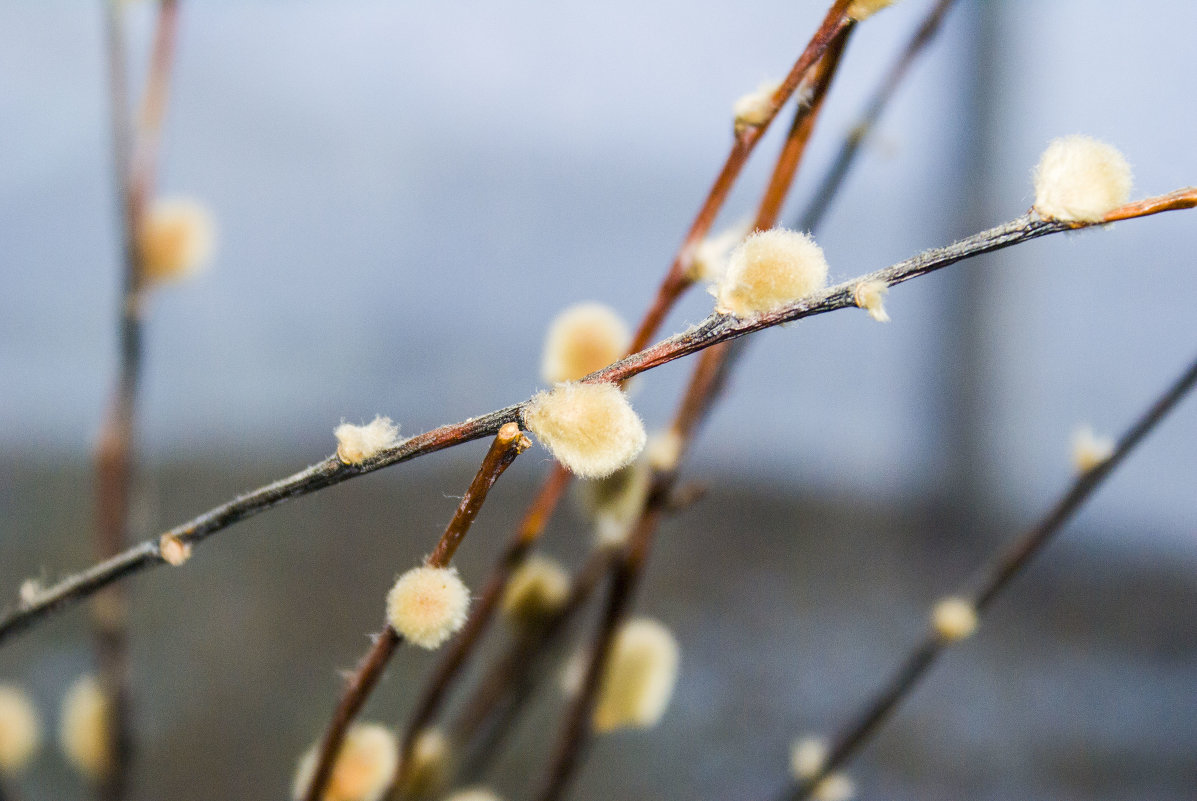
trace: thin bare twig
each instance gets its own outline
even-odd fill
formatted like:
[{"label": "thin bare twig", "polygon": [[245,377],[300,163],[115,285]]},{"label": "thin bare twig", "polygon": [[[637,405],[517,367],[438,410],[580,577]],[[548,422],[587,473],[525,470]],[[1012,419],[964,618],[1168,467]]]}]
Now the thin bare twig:
[{"label": "thin bare twig", "polygon": [[[970,601],[980,616],[1008,585],[1052,539],[1130,453],[1176,406],[1197,383],[1197,358],[1181,375],[1122,436],[1111,455],[1094,467],[1079,474],[1066,492],[1040,521],[996,554],[982,570],[971,588],[959,593],[960,597]],[[822,779],[845,763],[875,734],[901,702],[911,693],[942,651],[949,643],[933,631],[929,631],[882,689],[841,732],[832,745],[821,769],[785,796],[796,800],[807,798]]]},{"label": "thin bare twig", "polygon": [[[930,249],[894,265],[821,290],[778,311],[747,319],[714,313],[694,327],[640,351],[582,379],[586,382],[618,382],[706,348],[781,324],[845,308],[855,308],[854,290],[861,281],[878,280],[892,286],[966,259],[1050,235],[1175,210],[1197,206],[1197,188],[1191,187],[1119,207],[1094,224],[1046,220],[1030,213],[947,246]],[[520,422],[527,400],[463,422],[449,424],[410,438],[359,465],[345,465],[334,455],[307,469],[236,498],[164,533],[185,543],[194,543],[275,505],[367,473],[496,433],[504,423]],[[0,619],[0,644],[48,615],[90,595],[114,581],[165,562],[158,550],[159,537],[146,541],[113,558],[68,577]]]},{"label": "thin bare twig", "polygon": [[[322,741],[314,772],[304,796],[305,801],[317,801],[331,778],[334,765],[350,726],[381,677],[387,664],[403,639],[389,624],[375,639],[373,645],[349,679]],[[436,546],[425,562],[425,566],[441,568],[447,567],[485,502],[491,488],[506,469],[531,443],[514,422],[502,426]]]},{"label": "thin bare twig", "polygon": [[810,231],[818,227],[844,180],[862,145],[871,133],[877,122],[916,59],[935,36],[954,0],[938,0],[890,69],[883,83],[867,104],[864,111],[843,142],[831,166],[815,191],[812,200],[796,224],[797,230]]}]

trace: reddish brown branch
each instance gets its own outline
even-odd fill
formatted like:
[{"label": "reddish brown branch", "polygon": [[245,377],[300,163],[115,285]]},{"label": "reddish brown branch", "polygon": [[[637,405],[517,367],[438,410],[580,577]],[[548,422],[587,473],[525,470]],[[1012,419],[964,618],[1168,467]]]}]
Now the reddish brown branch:
[{"label": "reddish brown branch", "polygon": [[[996,554],[982,570],[972,590],[965,588],[958,595],[971,601],[978,614],[984,613],[999,594],[1023,571],[1132,451],[1176,406],[1197,385],[1197,358],[1181,375],[1122,436],[1109,458],[1079,475],[1061,498],[1041,520]],[[821,769],[787,795],[795,800],[808,798],[820,781],[847,761],[876,733],[902,701],[911,693],[945,647],[951,644],[931,630],[910,653],[887,683],[836,738]]]}]

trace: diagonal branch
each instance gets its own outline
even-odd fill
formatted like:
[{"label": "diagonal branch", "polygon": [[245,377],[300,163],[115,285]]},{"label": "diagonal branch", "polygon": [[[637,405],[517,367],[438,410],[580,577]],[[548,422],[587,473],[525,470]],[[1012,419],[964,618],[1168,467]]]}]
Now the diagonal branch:
[{"label": "diagonal branch", "polygon": [[[1071,486],[1044,518],[999,552],[982,571],[971,593],[962,593],[979,615],[989,608],[991,603],[1051,540],[1133,450],[1167,415],[1197,383],[1197,359],[1185,371],[1123,435],[1111,455],[1094,467],[1079,474]],[[912,691],[950,641],[931,630],[909,654],[885,686],[844,729],[831,747],[821,768],[786,796],[796,801],[809,797],[819,782],[853,756],[881,727],[896,708]]]},{"label": "diagonal branch", "polygon": [[[588,382],[617,382],[720,343],[785,323],[845,308],[855,308],[854,290],[861,281],[878,280],[892,286],[943,268],[960,261],[1048,235],[1197,206],[1197,186],[1121,206],[1093,224],[1047,220],[1030,213],[947,246],[930,249],[897,264],[817,292],[779,311],[744,320],[715,312],[694,327],[625,358],[583,379]],[[164,533],[169,537],[192,544],[273,506],[364,474],[496,433],[506,423],[519,422],[527,400],[463,422],[445,425],[408,439],[360,465],[344,465],[334,455],[291,476],[242,495]],[[0,644],[45,617],[128,575],[165,563],[156,539],[146,541],[111,559],[66,578],[0,619]]]}]

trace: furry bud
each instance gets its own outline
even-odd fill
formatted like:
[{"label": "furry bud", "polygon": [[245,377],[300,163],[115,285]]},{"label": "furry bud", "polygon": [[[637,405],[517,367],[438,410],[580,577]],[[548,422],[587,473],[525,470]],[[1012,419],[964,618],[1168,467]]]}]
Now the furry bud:
[{"label": "furry bud", "polygon": [[[334,762],[328,783],[320,797],[321,801],[379,801],[394,775],[398,759],[398,745],[392,732],[380,724],[358,723],[349,728]],[[321,745],[318,741],[303,755],[297,768],[293,785],[292,796],[295,801],[300,801],[305,795],[315,773]]]},{"label": "furry bud", "polygon": [[40,746],[42,726],[38,715],[26,693],[13,686],[0,685],[0,776],[15,774],[25,766]]},{"label": "furry bud", "polygon": [[946,597],[937,602],[932,611],[932,626],[937,636],[946,643],[953,643],[968,638],[976,631],[978,624],[978,613],[972,602],[960,597]]},{"label": "furry bud", "polygon": [[1085,473],[1097,467],[1110,458],[1116,448],[1113,440],[1107,437],[1097,436],[1089,426],[1082,426],[1075,431],[1072,442],[1072,459],[1074,467],[1079,473]]},{"label": "furry bud", "polygon": [[727,272],[715,290],[717,311],[741,317],[749,317],[781,309],[824,287],[827,280],[828,266],[821,248],[807,235],[786,229],[777,228],[753,233],[731,253]]},{"label": "furry bud", "polygon": [[889,292],[889,287],[885,282],[877,280],[859,282],[854,291],[854,301],[857,306],[867,311],[874,320],[880,322],[889,322],[890,318],[884,307],[884,296]]},{"label": "furry bud", "polygon": [[644,447],[646,435],[643,423],[632,408],[625,395],[617,386],[605,383],[594,384],[564,383],[547,392],[538,393],[525,408],[523,414],[525,424],[562,465],[582,478],[602,478],[631,463]]},{"label": "furry bud", "polygon": [[596,731],[605,732],[624,727],[652,727],[660,720],[670,700],[677,677],[679,657],[678,644],[669,630],[658,621],[645,618],[627,620],[615,635],[595,706],[593,724]]},{"label": "furry bud", "polygon": [[877,12],[892,5],[895,0],[854,0],[848,4],[847,12],[848,17],[858,22],[868,18]]},{"label": "furry bud", "polygon": [[138,246],[143,280],[153,283],[176,281],[188,277],[203,268],[211,258],[214,242],[214,227],[210,215],[204,206],[194,200],[182,198],[158,199],[147,210],[138,235]]},{"label": "furry bud", "polygon": [[568,307],[554,319],[547,334],[542,364],[542,376],[546,382],[553,384],[580,379],[622,358],[631,342],[631,333],[626,324],[612,308],[599,303],[584,303]]},{"label": "furry bud", "polygon": [[400,577],[387,596],[387,618],[393,628],[412,644],[428,649],[437,648],[465,624],[469,602],[469,593],[454,567],[442,568],[423,566],[410,569]]},{"label": "furry bud", "polygon": [[111,702],[94,676],[82,676],[70,687],[63,699],[60,721],[59,739],[62,750],[70,763],[92,781],[100,781],[107,775],[112,763],[110,726],[112,718]]},{"label": "furry bud", "polygon": [[738,129],[744,126],[755,126],[763,124],[769,117],[772,107],[772,98],[781,85],[781,81],[765,81],[754,90],[738,98],[733,105],[733,110],[735,126]]},{"label": "furry bud", "polygon": [[1053,140],[1044,152],[1034,171],[1035,202],[1034,207],[1043,217],[1067,221],[1093,222],[1101,220],[1106,213],[1126,203],[1130,195],[1132,181],[1131,168],[1120,152],[1112,146],[1084,135],[1072,135]]},{"label": "furry bud", "polygon": [[826,760],[828,749],[826,741],[818,737],[808,736],[793,742],[791,749],[791,773],[797,782],[804,782],[812,778],[822,771]]},{"label": "furry bud", "polygon": [[351,465],[361,464],[384,450],[397,444],[399,427],[388,418],[378,415],[371,423],[359,426],[343,422],[333,430],[338,443],[337,456],[344,464]]},{"label": "furry bud", "polygon": [[503,613],[510,619],[521,625],[533,625],[545,620],[564,604],[570,593],[570,576],[556,560],[543,556],[533,555],[527,558],[513,572],[505,589],[501,605]]}]

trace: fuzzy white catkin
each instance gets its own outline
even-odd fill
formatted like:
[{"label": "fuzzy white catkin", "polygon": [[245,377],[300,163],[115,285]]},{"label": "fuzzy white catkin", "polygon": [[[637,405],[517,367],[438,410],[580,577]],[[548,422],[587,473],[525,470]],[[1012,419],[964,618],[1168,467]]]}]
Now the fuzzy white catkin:
[{"label": "fuzzy white catkin", "polygon": [[816,775],[821,771],[826,760],[828,749],[826,741],[820,737],[808,736],[795,741],[791,748],[791,759],[790,764],[792,776],[799,782],[805,781]]},{"label": "fuzzy white catkin", "polygon": [[871,318],[879,322],[889,322],[890,318],[884,307],[884,296],[889,292],[889,286],[884,282],[879,280],[861,281],[854,290],[854,301],[857,306],[867,311]]},{"label": "fuzzy white catkin", "polygon": [[718,282],[726,270],[728,259],[732,250],[748,235],[750,225],[747,221],[732,226],[718,233],[705,237],[695,249],[686,275],[693,281]]},{"label": "fuzzy white catkin", "polygon": [[1034,208],[1044,217],[1067,221],[1092,222],[1099,221],[1110,211],[1128,201],[1132,184],[1131,168],[1121,153],[1113,146],[1084,135],[1072,135],[1053,140],[1042,155],[1033,173],[1035,196]]},{"label": "fuzzy white catkin", "polygon": [[442,568],[423,566],[412,569],[401,575],[387,596],[387,618],[393,628],[412,644],[428,649],[437,648],[462,627],[466,620],[469,602],[469,592],[453,567]]},{"label": "fuzzy white catkin", "polygon": [[736,127],[747,125],[760,125],[768,119],[771,108],[772,98],[781,85],[780,81],[770,80],[760,83],[756,89],[738,98],[733,105],[733,111]]},{"label": "fuzzy white catkin", "polygon": [[817,784],[811,792],[811,796],[817,801],[849,801],[855,796],[855,785],[849,777],[841,773],[830,773]]},{"label": "fuzzy white catkin", "polygon": [[[398,760],[398,745],[393,733],[382,725],[370,723],[352,724],[346,733],[342,746],[334,761],[331,775],[320,801],[379,801],[394,775]],[[292,789],[292,798],[298,801],[303,798],[315,772],[321,743],[317,742],[302,757],[297,768]]]},{"label": "fuzzy white catkin", "polygon": [[92,676],[82,676],[69,688],[63,699],[60,721],[59,737],[60,745],[69,762],[84,775],[95,782],[102,779],[111,767],[110,739],[111,709],[110,702],[96,679]]},{"label": "fuzzy white catkin", "polygon": [[1073,465],[1077,472],[1082,473],[1090,471],[1109,459],[1115,449],[1115,443],[1111,438],[1096,435],[1090,426],[1081,426],[1074,433],[1072,441],[1072,457]]},{"label": "fuzzy white catkin", "polygon": [[450,745],[448,738],[440,728],[431,727],[421,730],[414,741],[411,754],[411,765],[402,771],[403,777],[403,788],[405,796],[424,797],[430,796],[441,790],[449,777]]},{"label": "fuzzy white catkin", "polygon": [[639,459],[604,478],[584,482],[578,487],[583,505],[595,524],[599,547],[617,546],[624,543],[632,525],[639,518],[650,487],[651,474],[646,460]]},{"label": "fuzzy white catkin", "polygon": [[525,559],[521,565],[513,571],[502,598],[501,607],[505,616],[519,624],[533,624],[543,620],[561,607],[569,596],[571,581],[568,573],[556,560],[540,555],[532,555]]},{"label": "fuzzy white catkin", "polygon": [[153,283],[176,281],[187,277],[202,269],[209,261],[214,248],[215,235],[211,215],[202,204],[190,198],[165,198],[154,201],[147,210],[138,235],[138,245],[143,279]]},{"label": "fuzzy white catkin", "polygon": [[731,253],[726,273],[715,290],[717,311],[744,318],[779,310],[826,285],[828,266],[822,250],[808,235],[781,228],[753,233]]},{"label": "fuzzy white catkin", "polygon": [[501,797],[491,789],[486,787],[475,787],[457,791],[449,796],[445,797],[442,801],[502,801]]},{"label": "fuzzy white catkin", "polygon": [[660,720],[672,695],[678,673],[679,651],[677,641],[667,627],[654,619],[636,618],[624,623],[615,636],[600,687],[593,718],[595,731],[605,732],[624,727],[652,727]]},{"label": "fuzzy white catkin", "polygon": [[966,599],[958,597],[946,597],[937,602],[933,608],[931,617],[933,629],[941,640],[948,643],[958,642],[974,634],[978,625],[978,614],[975,606]]},{"label": "fuzzy white catkin", "polygon": [[848,4],[847,15],[852,19],[859,22],[868,18],[877,12],[893,4],[896,0],[854,0]]},{"label": "fuzzy white catkin", "polygon": [[621,317],[612,308],[600,303],[583,303],[566,308],[553,321],[547,333],[542,363],[542,378],[550,384],[577,380],[608,365],[624,356],[631,341],[631,332]]},{"label": "fuzzy white catkin", "polygon": [[388,418],[378,414],[371,423],[364,425],[356,425],[343,422],[333,430],[338,443],[337,456],[345,464],[359,464],[375,456],[384,450],[397,444],[399,427]]},{"label": "fuzzy white catkin", "polygon": [[41,741],[41,722],[36,710],[25,692],[11,685],[0,685],[0,776],[14,774],[23,768],[37,750]]},{"label": "fuzzy white catkin", "polygon": [[538,393],[523,410],[524,423],[561,464],[575,474],[585,478],[602,478],[631,463],[645,446],[646,434],[643,423],[632,408],[625,395],[617,386],[605,383],[592,384],[564,383],[547,392]]}]

